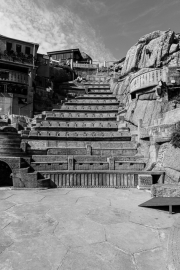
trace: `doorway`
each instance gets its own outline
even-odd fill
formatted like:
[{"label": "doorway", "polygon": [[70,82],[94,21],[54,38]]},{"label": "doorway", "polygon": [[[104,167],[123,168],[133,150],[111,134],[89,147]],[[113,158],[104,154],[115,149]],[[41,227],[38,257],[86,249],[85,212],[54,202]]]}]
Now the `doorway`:
[{"label": "doorway", "polygon": [[5,186],[13,186],[12,175],[12,171],[8,164],[2,161],[0,161],[0,187]]}]

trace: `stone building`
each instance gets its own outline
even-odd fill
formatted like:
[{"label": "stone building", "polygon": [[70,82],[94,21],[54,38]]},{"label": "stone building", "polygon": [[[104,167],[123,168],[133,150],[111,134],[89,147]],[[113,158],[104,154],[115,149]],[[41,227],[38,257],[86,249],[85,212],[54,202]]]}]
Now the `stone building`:
[{"label": "stone building", "polygon": [[[0,98],[0,114],[9,114],[24,115],[32,118],[33,112],[33,79],[34,81],[36,67],[35,62],[39,45],[35,43],[29,42],[24,41],[0,35],[0,91],[2,94]],[[6,98],[8,101],[6,106],[4,102],[3,94],[6,94]]]}]

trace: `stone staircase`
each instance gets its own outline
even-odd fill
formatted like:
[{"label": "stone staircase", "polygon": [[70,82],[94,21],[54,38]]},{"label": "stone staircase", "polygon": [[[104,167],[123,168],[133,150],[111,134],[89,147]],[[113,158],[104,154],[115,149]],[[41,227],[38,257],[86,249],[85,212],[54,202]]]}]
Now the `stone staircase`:
[{"label": "stone staircase", "polygon": [[21,142],[21,138],[20,134],[18,134],[16,129],[12,127],[6,126],[7,127],[2,127],[0,130],[0,157],[22,157],[26,155],[22,150],[20,146]]},{"label": "stone staircase", "polygon": [[131,135],[128,128],[118,130],[118,124],[116,120],[116,116],[119,108],[119,104],[110,89],[109,84],[101,83],[85,83],[84,92],[74,98],[66,101],[50,112],[43,112],[41,116],[35,119],[27,131],[22,132],[22,142],[27,145],[27,155],[32,157],[29,163],[31,170],[40,174],[42,178],[47,179],[49,178],[51,187],[125,187],[137,187],[138,183],[138,174],[147,174],[151,176],[154,172],[144,172],[145,164],[144,158],[138,155],[137,144],[131,140]]}]

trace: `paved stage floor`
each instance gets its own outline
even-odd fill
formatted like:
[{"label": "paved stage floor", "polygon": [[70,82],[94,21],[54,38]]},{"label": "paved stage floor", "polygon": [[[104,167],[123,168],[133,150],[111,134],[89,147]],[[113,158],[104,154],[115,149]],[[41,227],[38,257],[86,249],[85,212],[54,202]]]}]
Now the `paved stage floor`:
[{"label": "paved stage floor", "polygon": [[141,191],[134,189],[90,188],[86,189],[80,188],[69,189],[31,190],[16,190],[0,189],[0,270],[96,270],[179,270],[180,262],[179,252],[180,244],[180,213],[169,215],[168,208],[158,209],[137,207],[140,204],[152,198],[150,193],[145,191]]}]

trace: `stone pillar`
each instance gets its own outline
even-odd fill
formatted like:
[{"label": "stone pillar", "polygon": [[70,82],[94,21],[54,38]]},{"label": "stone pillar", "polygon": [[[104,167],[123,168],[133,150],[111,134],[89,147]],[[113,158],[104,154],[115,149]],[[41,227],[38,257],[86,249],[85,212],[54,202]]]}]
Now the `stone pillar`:
[{"label": "stone pillar", "polygon": [[73,156],[68,156],[68,169],[69,171],[74,170],[74,161]]},{"label": "stone pillar", "polygon": [[107,158],[107,160],[109,163],[109,170],[114,170],[115,168],[115,162],[113,157],[109,157],[111,158]]},{"label": "stone pillar", "polygon": [[142,119],[139,119],[138,122],[138,143],[140,140],[140,130],[142,127]]},{"label": "stone pillar", "polygon": [[151,189],[152,183],[152,175],[144,174],[139,174],[138,177],[138,184],[137,188],[141,190],[146,189]]},{"label": "stone pillar", "polygon": [[92,149],[91,145],[86,145],[87,155],[91,156],[92,154]]}]

